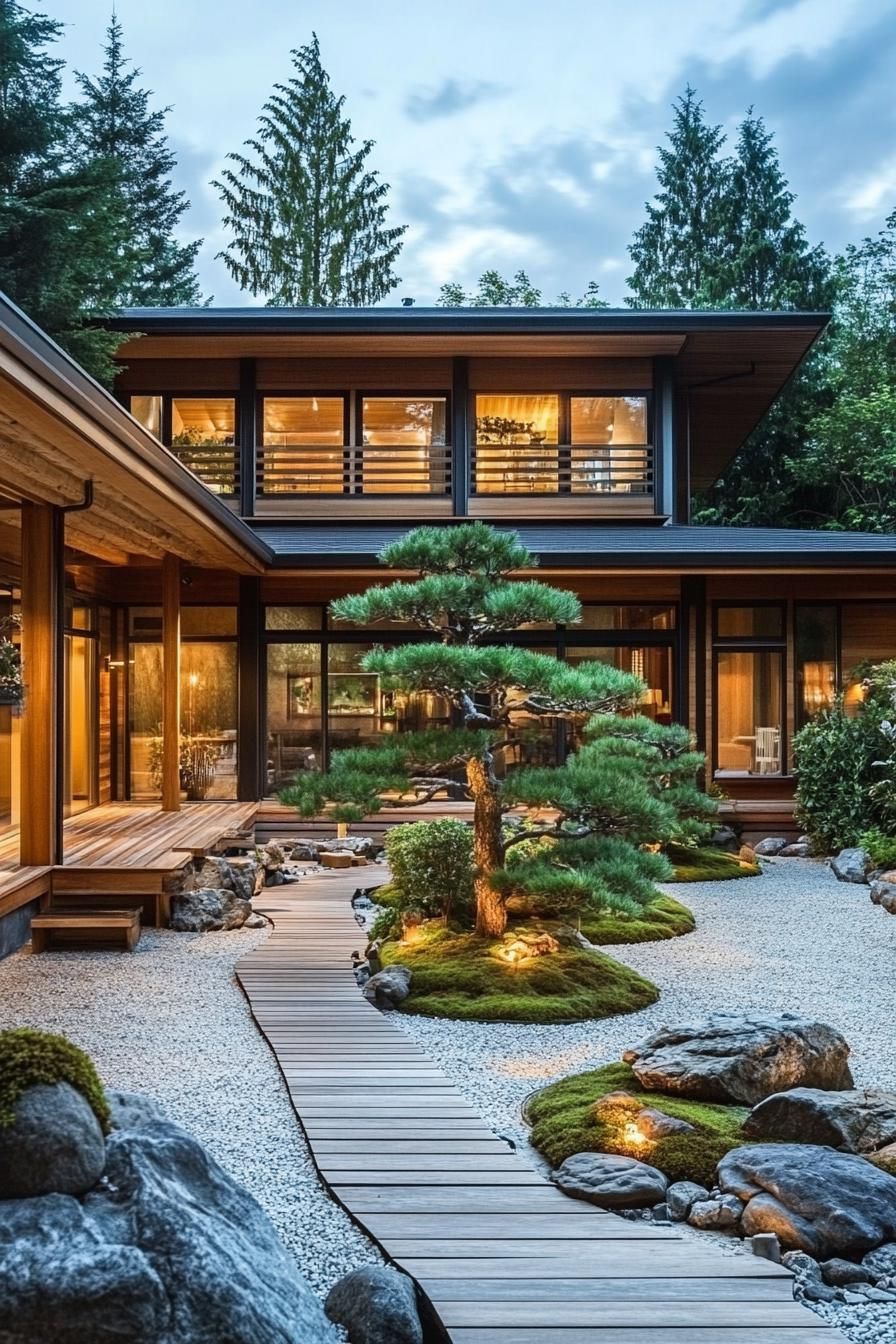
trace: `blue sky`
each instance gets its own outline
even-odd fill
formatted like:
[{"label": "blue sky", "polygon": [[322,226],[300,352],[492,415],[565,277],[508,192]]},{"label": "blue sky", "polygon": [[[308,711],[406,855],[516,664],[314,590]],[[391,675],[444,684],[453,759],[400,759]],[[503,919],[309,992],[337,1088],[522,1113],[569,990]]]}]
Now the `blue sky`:
[{"label": "blue sky", "polygon": [[[392,219],[409,225],[395,296],[431,303],[444,280],[471,282],[485,268],[526,269],[549,299],[565,288],[578,295],[593,278],[609,301],[621,302],[629,269],[626,246],[653,189],[656,148],[670,122],[670,104],[689,80],[703,97],[710,116],[730,132],[751,103],[772,127],[810,239],[835,249],[880,227],[896,201],[896,6],[892,0],[589,0],[375,0],[251,0],[116,0],[129,53],[143,69],[145,83],[173,107],[168,125],[179,160],[178,180],[193,202],[185,234],[204,237],[200,268],[204,287],[221,304],[241,300],[215,253],[223,246],[218,198],[210,185],[226,155],[250,135],[271,85],[289,75],[289,51],[317,31],[334,88],[345,95],[356,136],[376,140],[371,162],[392,186]],[[30,1],[68,24],[60,52],[72,68],[94,71],[111,0]]]}]

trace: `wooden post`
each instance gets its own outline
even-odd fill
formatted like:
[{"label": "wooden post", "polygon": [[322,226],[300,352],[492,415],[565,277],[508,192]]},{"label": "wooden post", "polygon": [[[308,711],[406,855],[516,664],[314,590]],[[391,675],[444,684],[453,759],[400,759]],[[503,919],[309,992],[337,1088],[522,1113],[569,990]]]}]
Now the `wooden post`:
[{"label": "wooden post", "polygon": [[63,862],[58,841],[62,801],[59,791],[58,759],[64,732],[59,713],[59,682],[58,647],[60,636],[59,568],[61,539],[60,514],[52,505],[24,502],[22,507],[22,652],[26,697],[21,736],[21,797],[20,862],[24,865],[48,866]]},{"label": "wooden post", "polygon": [[162,719],[162,811],[176,811],[180,810],[180,608],[181,570],[179,557],[166,553],[162,563],[162,636],[163,658]]}]

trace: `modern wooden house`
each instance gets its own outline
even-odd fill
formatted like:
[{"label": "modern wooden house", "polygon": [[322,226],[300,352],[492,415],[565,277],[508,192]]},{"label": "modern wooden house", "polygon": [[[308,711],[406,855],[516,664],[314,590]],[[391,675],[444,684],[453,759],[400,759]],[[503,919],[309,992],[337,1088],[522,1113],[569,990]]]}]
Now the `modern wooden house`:
[{"label": "modern wooden house", "polygon": [[[646,683],[644,713],[690,724],[709,757],[711,774],[745,816],[785,811],[792,792],[792,734],[867,660],[896,655],[896,538],[858,534],[694,527],[688,522],[691,492],[715,479],[767,411],[825,326],[827,315],[587,310],[137,310],[118,317],[122,370],[113,396],[101,389],[9,304],[0,304],[0,549],[4,612],[20,611],[27,697],[23,714],[0,708],[0,950],[17,939],[46,882],[66,884],[65,865],[91,862],[90,823],[129,803],[139,816],[190,815],[210,828],[232,802],[242,817],[301,770],[319,767],[336,748],[448,719],[448,707],[432,697],[398,697],[361,670],[361,654],[374,643],[419,638],[413,631],[334,628],[326,603],[375,579],[381,545],[413,525],[475,518],[518,529],[548,578],[579,593],[586,615],[575,629],[524,628],[517,641],[572,661],[601,659],[638,673]],[[575,736],[559,727],[532,740],[529,759],[555,760]],[[190,837],[185,831],[152,860],[161,868]],[[140,862],[122,841],[120,867]]]}]

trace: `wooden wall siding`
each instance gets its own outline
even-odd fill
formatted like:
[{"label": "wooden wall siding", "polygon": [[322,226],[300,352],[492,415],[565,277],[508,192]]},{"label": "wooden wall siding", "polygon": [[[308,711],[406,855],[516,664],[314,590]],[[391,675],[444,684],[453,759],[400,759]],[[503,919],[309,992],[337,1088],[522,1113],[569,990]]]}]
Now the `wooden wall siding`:
[{"label": "wooden wall siding", "polygon": [[471,391],[515,392],[520,391],[562,392],[571,390],[588,391],[608,390],[617,391],[649,391],[652,386],[652,365],[650,360],[609,358],[597,359],[542,357],[531,356],[527,358],[472,358],[469,363],[469,383]]},{"label": "wooden wall siding", "polygon": [[240,383],[239,360],[231,358],[187,359],[157,359],[133,358],[116,378],[116,390],[122,394],[171,392],[180,391],[221,392],[230,391],[237,394]]},{"label": "wooden wall siding", "polygon": [[[161,567],[133,566],[118,568],[83,565],[68,569],[69,576],[76,575],[76,591],[104,600],[139,605],[160,605],[162,600],[162,582]],[[232,573],[183,567],[182,601],[184,605],[208,605],[237,604],[239,576]]]},{"label": "wooden wall siding", "polygon": [[[328,602],[339,596],[357,592],[373,583],[389,582],[402,575],[383,568],[368,568],[349,572],[306,571],[301,573],[265,576],[260,581],[260,600],[265,604],[298,605]],[[567,570],[552,570],[546,567],[537,571],[538,579],[576,592],[583,601],[607,604],[674,602],[678,600],[680,588],[677,577],[668,575],[657,578],[622,577],[586,575]]]},{"label": "wooden wall siding", "polygon": [[400,359],[370,358],[259,358],[257,366],[257,384],[260,391],[273,391],[290,389],[347,391],[353,388],[368,391],[391,390],[404,392],[425,391],[430,392],[449,391],[452,383],[452,365],[450,359],[404,358]]},{"label": "wooden wall siding", "polygon": [[844,677],[857,665],[865,661],[876,662],[896,657],[896,602],[888,604],[874,603],[855,605],[844,605],[842,609],[841,664]]},{"label": "wooden wall siding", "polygon": [[452,516],[452,502],[450,498],[412,495],[360,496],[308,496],[283,497],[259,497],[256,502],[255,518],[284,518],[321,521],[322,517],[342,520],[349,519],[377,519],[395,521],[396,517],[404,517],[409,529],[419,521],[441,517],[448,518]]},{"label": "wooden wall siding", "polygon": [[530,495],[503,496],[496,494],[474,495],[470,498],[468,512],[470,517],[479,519],[578,518],[655,518],[653,496],[634,496],[610,493],[604,494],[563,496],[545,493],[534,493]]},{"label": "wooden wall siding", "polygon": [[533,358],[533,350],[545,358],[642,358],[677,355],[685,345],[685,337],[677,334],[619,334],[534,336],[530,335],[495,335],[471,336],[458,331],[438,335],[303,335],[277,334],[223,335],[168,335],[146,336],[121,346],[116,357],[130,366],[147,359],[237,359],[242,358],[324,360],[381,358],[406,360],[419,358],[482,357]]},{"label": "wooden wall siding", "polygon": [[783,562],[780,574],[762,577],[747,574],[710,577],[707,582],[709,595],[715,600],[761,601],[776,597],[789,597],[796,601],[809,601],[816,602],[896,599],[896,571],[886,574],[861,574],[859,581],[853,569],[816,575],[794,573],[788,562]]},{"label": "wooden wall siding", "polygon": [[99,693],[98,712],[98,803],[105,804],[112,800],[113,777],[112,760],[112,725],[113,717],[112,694],[112,672],[108,669],[107,660],[113,656],[112,612],[105,604],[98,609],[98,689]]}]

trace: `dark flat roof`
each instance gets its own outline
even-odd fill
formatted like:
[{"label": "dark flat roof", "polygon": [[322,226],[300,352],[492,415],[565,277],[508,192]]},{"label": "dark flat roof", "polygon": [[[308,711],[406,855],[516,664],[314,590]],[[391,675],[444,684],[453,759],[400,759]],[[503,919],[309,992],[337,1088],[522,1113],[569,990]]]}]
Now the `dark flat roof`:
[{"label": "dark flat roof", "polygon": [[150,334],[241,333],[300,331],[310,334],[333,332],[360,334],[438,334],[461,331],[472,334],[522,333],[565,334],[710,332],[717,329],[822,328],[830,318],[827,312],[781,312],[556,308],[550,307],[462,308],[432,307],[300,308],[247,306],[228,308],[181,307],[169,308],[130,308],[98,324],[117,330]]},{"label": "dark flat roof", "polygon": [[[896,565],[896,535],[761,528],[700,527],[679,525],[653,526],[607,526],[600,524],[527,524],[512,529],[545,566],[633,569],[666,566],[671,568],[756,567],[785,570],[792,567],[846,568],[864,565]],[[349,567],[372,564],[381,548],[406,533],[413,523],[361,524],[334,521],[325,526],[255,520],[254,529],[272,551],[274,567]]]}]

